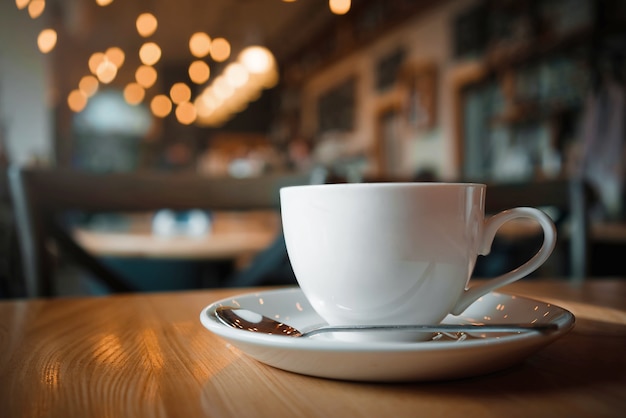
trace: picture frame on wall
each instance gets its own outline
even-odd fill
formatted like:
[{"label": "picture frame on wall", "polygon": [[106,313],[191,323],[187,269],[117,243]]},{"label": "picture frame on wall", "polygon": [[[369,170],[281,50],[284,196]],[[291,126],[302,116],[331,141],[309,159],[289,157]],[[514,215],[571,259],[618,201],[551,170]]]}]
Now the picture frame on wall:
[{"label": "picture frame on wall", "polygon": [[326,92],[319,97],[318,104],[318,124],[319,134],[330,131],[349,132],[354,129],[355,119],[356,95],[356,88],[357,80],[356,76],[351,76]]}]

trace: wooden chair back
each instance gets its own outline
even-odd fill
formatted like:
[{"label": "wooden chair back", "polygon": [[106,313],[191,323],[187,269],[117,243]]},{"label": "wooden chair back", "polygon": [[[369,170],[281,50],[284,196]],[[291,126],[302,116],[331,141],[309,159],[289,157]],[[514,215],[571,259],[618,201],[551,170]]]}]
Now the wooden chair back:
[{"label": "wooden chair back", "polygon": [[80,247],[59,221],[59,216],[67,211],[108,212],[153,211],[166,208],[174,210],[202,209],[209,210],[262,210],[279,208],[279,189],[286,186],[308,184],[311,177],[307,174],[278,174],[246,179],[226,178],[213,178],[192,174],[178,174],[159,172],[148,172],[101,174],[60,169],[26,169],[11,166],[8,174],[13,205],[16,213],[16,225],[21,253],[26,293],[30,297],[54,295],[54,275],[53,260],[47,245],[48,241],[52,240],[69,252],[74,260],[92,272],[114,291],[130,291],[135,290],[118,275]]},{"label": "wooden chair back", "polygon": [[516,183],[500,183],[488,184],[486,195],[486,213],[493,213],[519,206],[528,206],[542,208],[551,208],[556,211],[558,219],[554,219],[556,223],[558,233],[557,240],[557,249],[563,249],[568,270],[564,273],[574,281],[581,281],[587,276],[589,269],[590,240],[589,235],[589,214],[590,198],[589,187],[584,181],[577,179],[559,179],[530,182]]}]

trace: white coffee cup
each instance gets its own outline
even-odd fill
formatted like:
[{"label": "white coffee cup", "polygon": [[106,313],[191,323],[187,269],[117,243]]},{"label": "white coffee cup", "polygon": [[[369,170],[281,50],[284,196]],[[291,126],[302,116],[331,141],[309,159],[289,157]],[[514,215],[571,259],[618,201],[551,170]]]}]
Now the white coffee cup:
[{"label": "white coffee cup", "polygon": [[[285,187],[280,190],[282,220],[288,255],[300,288],[318,314],[332,325],[436,324],[449,314],[458,315],[482,295],[526,276],[543,264],[553,251],[556,241],[556,231],[552,220],[539,209],[525,207],[513,208],[484,219],[486,185],[470,183],[362,183],[358,184],[335,184]],[[530,218],[538,222],[544,233],[544,244],[533,257],[519,268],[481,284],[468,286],[478,255],[488,255],[496,232],[504,223],[515,218]],[[372,333],[355,338],[376,339],[390,339],[389,334]],[[356,334],[349,333],[349,338],[354,339]]]}]

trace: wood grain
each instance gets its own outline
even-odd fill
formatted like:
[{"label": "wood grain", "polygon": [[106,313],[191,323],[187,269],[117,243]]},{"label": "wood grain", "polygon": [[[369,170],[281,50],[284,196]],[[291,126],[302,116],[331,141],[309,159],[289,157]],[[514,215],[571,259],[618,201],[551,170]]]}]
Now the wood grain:
[{"label": "wood grain", "polygon": [[588,280],[578,288],[562,281],[525,281],[509,286],[506,291],[560,304],[572,310],[577,317],[577,325],[573,331],[516,367],[486,376],[440,383],[385,384],[344,382],[302,376],[268,367],[249,358],[201,326],[198,318],[200,310],[211,302],[249,289],[231,289],[173,293],[124,295],[99,298],[67,298],[0,302],[0,403],[3,417],[219,417],[290,416],[332,417],[429,416],[500,417],[505,416],[562,417],[620,417],[626,405],[626,280]]}]

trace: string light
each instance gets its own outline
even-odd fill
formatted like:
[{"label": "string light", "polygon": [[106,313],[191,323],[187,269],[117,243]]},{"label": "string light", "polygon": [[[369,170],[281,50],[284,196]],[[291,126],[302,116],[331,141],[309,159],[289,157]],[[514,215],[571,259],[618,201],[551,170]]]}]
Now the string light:
[{"label": "string light", "polygon": [[343,15],[347,13],[350,9],[351,7],[351,0],[329,0],[329,7],[332,13],[336,14],[337,15]]},{"label": "string light", "polygon": [[218,62],[222,62],[227,60],[230,56],[231,48],[230,43],[224,38],[215,38],[211,44],[211,48],[210,53],[212,59]]},{"label": "string light", "polygon": [[196,120],[197,114],[195,107],[192,103],[188,102],[181,102],[176,108],[175,114],[177,119],[179,123],[186,125],[190,125]]},{"label": "string light", "polygon": [[15,2],[18,9],[21,10],[27,7],[30,2],[30,0],[16,0]]},{"label": "string light", "polygon": [[154,67],[145,65],[140,65],[137,69],[135,73],[135,79],[138,84],[147,89],[153,86],[158,78],[158,74]]},{"label": "string light", "polygon": [[155,33],[158,27],[158,21],[155,16],[151,13],[142,13],[137,17],[136,21],[136,25],[137,31],[139,35],[145,38],[150,36]]},{"label": "string light", "polygon": [[136,105],[140,104],[143,100],[145,96],[145,91],[142,86],[136,83],[130,83],[125,86],[123,94],[126,102],[131,105]]},{"label": "string light", "polygon": [[112,63],[119,69],[123,64],[125,60],[125,53],[121,48],[117,47],[110,47],[104,53],[107,59]]},{"label": "string light", "polygon": [[207,33],[201,32],[195,32],[190,38],[189,43],[189,47],[190,51],[193,56],[198,58],[202,58],[208,55],[211,49],[211,39]]},{"label": "string light", "polygon": [[210,74],[210,68],[208,64],[200,60],[196,60],[198,61],[193,61],[190,65],[188,69],[188,73],[191,80],[196,84],[200,84],[204,83],[209,80]]},{"label": "string light", "polygon": [[172,103],[166,95],[161,94],[156,96],[151,100],[150,107],[153,114],[158,117],[163,118],[167,116],[171,112],[172,108]]},{"label": "string light", "polygon": [[151,66],[155,64],[160,60],[161,56],[161,49],[156,43],[152,42],[148,42],[143,44],[140,48],[139,55],[140,59],[143,64]]},{"label": "string light", "polygon": [[45,54],[51,51],[56,46],[57,38],[57,34],[55,30],[51,29],[45,29],[40,32],[37,41],[38,47],[41,52]]},{"label": "string light", "polygon": [[82,111],[86,107],[87,103],[87,96],[80,90],[76,89],[71,91],[68,96],[67,102],[70,109],[77,113]]},{"label": "string light", "polygon": [[39,17],[44,12],[46,5],[46,4],[44,0],[31,0],[29,4],[28,5],[28,10],[29,16],[33,19],[35,19]]},{"label": "string light", "polygon": [[79,90],[84,93],[87,97],[91,97],[98,91],[99,83],[98,79],[92,75],[87,75],[82,77],[79,83]]},{"label": "string light", "polygon": [[190,100],[191,96],[191,90],[185,83],[179,82],[171,86],[170,92],[170,97],[173,103],[178,104],[185,102]]}]

